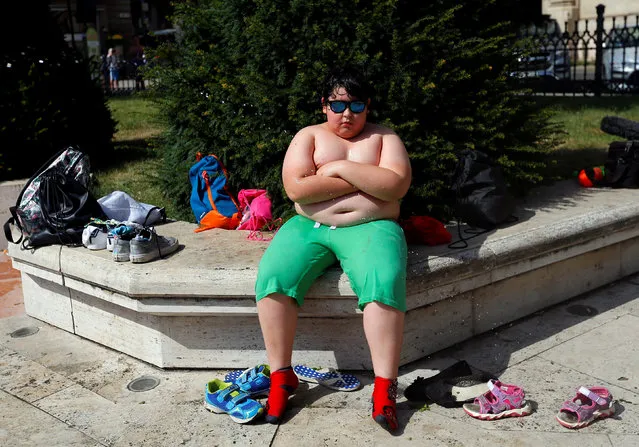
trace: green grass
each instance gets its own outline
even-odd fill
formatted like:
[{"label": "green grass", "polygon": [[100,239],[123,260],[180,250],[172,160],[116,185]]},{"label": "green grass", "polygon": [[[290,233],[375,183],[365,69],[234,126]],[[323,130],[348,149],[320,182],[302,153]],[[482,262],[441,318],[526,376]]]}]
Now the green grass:
[{"label": "green grass", "polygon": [[563,144],[557,147],[554,154],[557,164],[554,174],[561,178],[570,178],[575,170],[602,165],[605,160],[609,142],[622,140],[622,138],[606,134],[600,130],[601,120],[608,115],[620,116],[632,120],[639,121],[639,102],[636,97],[629,96],[627,97],[564,97],[540,98],[538,103],[553,109],[556,113],[554,120],[564,127]]},{"label": "green grass", "polygon": [[125,141],[149,139],[159,136],[165,127],[161,119],[157,106],[149,99],[142,96],[130,96],[132,97],[111,98],[108,103],[110,109],[114,118],[118,123],[114,141]]},{"label": "green grass", "polygon": [[160,117],[157,105],[147,98],[140,96],[110,98],[108,104],[112,112],[113,118],[118,122],[116,134],[114,138],[115,152],[112,164],[94,172],[94,183],[93,192],[96,197],[101,197],[115,190],[125,191],[138,201],[166,208],[168,218],[185,218],[180,216],[166,196],[159,181],[158,171],[162,161],[157,148],[161,134],[165,126]]},{"label": "green grass", "polygon": [[620,116],[632,120],[639,121],[639,101],[637,97],[613,97],[591,98],[568,98],[547,99],[547,104],[557,112],[556,120],[564,125],[567,133],[564,144],[559,147],[576,150],[594,148],[604,148],[612,141],[619,140],[620,137],[611,136],[600,130],[601,119],[608,115]]}]

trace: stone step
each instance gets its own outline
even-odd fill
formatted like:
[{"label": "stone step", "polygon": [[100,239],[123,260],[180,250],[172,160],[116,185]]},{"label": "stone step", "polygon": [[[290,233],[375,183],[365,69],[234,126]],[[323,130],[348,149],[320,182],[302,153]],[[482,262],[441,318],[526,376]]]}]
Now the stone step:
[{"label": "stone step", "polygon": [[[195,225],[181,221],[156,227],[158,234],[177,237],[182,247],[170,257],[145,264],[115,263],[108,251],[91,251],[82,247],[50,246],[31,251],[8,247],[15,267],[22,272],[25,306],[28,315],[161,367],[192,368],[232,368],[265,362],[266,358],[255,306],[253,288],[259,261],[268,243],[248,240],[244,231],[212,230],[194,234]],[[571,181],[536,190],[520,203],[516,213],[518,222],[468,240],[468,248],[457,250],[442,246],[409,246],[408,291],[405,337],[401,360],[402,365],[476,335],[639,271],[639,204],[637,190],[583,189]],[[300,312],[294,362],[348,369],[371,369],[371,365],[356,297],[342,271],[335,267],[322,276],[311,289]],[[448,227],[455,237],[456,227]]]}]

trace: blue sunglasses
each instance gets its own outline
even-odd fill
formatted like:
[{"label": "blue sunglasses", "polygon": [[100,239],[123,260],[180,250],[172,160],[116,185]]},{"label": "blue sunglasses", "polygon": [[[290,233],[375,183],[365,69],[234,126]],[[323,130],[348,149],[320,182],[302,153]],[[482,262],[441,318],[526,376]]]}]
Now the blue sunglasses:
[{"label": "blue sunglasses", "polygon": [[356,113],[360,113],[364,111],[366,107],[366,103],[363,101],[345,101],[338,100],[334,101],[327,101],[331,111],[335,113],[343,113],[347,107],[350,108],[351,112]]}]

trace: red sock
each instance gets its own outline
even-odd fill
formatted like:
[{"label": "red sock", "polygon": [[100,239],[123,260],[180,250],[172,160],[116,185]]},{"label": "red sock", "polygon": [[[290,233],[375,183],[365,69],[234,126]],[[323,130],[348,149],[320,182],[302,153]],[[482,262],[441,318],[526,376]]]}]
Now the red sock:
[{"label": "red sock", "polygon": [[299,380],[291,367],[280,369],[270,374],[270,378],[271,382],[268,400],[266,406],[266,421],[273,424],[278,424],[285,411],[289,396],[296,390],[299,384]]},{"label": "red sock", "polygon": [[372,397],[373,407],[372,418],[379,424],[388,430],[393,431],[397,430],[399,426],[396,413],[397,383],[397,379],[388,379],[375,376],[374,389]]}]

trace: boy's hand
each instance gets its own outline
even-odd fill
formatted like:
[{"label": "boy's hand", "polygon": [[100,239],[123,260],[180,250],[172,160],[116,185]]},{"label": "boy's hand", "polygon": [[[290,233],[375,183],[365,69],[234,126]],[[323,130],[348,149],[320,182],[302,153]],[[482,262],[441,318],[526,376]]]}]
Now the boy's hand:
[{"label": "boy's hand", "polygon": [[327,177],[332,177],[341,178],[340,173],[346,163],[350,162],[347,160],[337,160],[335,161],[329,162],[320,167],[316,172],[316,175],[319,175]]}]

